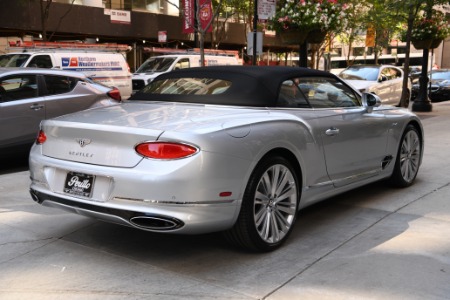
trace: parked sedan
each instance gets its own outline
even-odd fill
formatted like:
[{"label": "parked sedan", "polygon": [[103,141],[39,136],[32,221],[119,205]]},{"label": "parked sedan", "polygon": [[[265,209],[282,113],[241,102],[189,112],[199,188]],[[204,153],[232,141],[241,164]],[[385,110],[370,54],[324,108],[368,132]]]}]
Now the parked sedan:
[{"label": "parked sedan", "polygon": [[[441,69],[437,70],[433,70],[428,73],[429,79],[429,83],[427,86],[428,95],[431,101],[435,102],[442,101],[450,100],[450,69]],[[419,81],[417,80],[412,87],[412,99],[416,98],[419,92]]]},{"label": "parked sedan", "polygon": [[[389,65],[353,65],[342,71],[338,76],[347,81],[351,85],[360,91],[373,93],[379,96],[383,104],[387,104],[401,106],[401,98],[403,87],[403,79],[404,75],[403,70],[397,67]],[[404,107],[408,107],[411,96],[411,84],[408,80],[408,87],[406,91],[405,98],[406,99]]]},{"label": "parked sedan", "polygon": [[120,91],[93,82],[80,73],[56,70],[12,68],[0,68],[0,127],[1,131],[0,144],[0,153],[13,152],[22,149],[28,149],[35,140],[41,120],[95,107],[112,105],[120,102]]},{"label": "parked sedan", "polygon": [[100,108],[43,121],[37,140],[30,153],[31,196],[35,201],[45,206],[58,207],[75,213],[148,231],[181,234],[194,234],[222,231],[227,239],[238,246],[255,251],[268,251],[279,247],[293,230],[299,209],[319,201],[375,181],[386,180],[395,186],[406,187],[413,184],[422,160],[423,146],[423,129],[419,118],[408,110],[391,106],[382,106],[378,95],[361,94],[334,75],[327,72],[290,67],[218,66],[214,67],[184,69],[160,75],[150,84],[120,105]]}]

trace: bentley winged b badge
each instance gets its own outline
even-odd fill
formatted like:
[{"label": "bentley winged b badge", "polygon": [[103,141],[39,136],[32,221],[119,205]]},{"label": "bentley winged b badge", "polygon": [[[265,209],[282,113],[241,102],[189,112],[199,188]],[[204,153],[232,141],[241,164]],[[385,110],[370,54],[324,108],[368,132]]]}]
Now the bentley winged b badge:
[{"label": "bentley winged b badge", "polygon": [[76,139],[77,143],[81,146],[79,147],[84,147],[89,144],[91,143],[91,139],[78,138]]}]

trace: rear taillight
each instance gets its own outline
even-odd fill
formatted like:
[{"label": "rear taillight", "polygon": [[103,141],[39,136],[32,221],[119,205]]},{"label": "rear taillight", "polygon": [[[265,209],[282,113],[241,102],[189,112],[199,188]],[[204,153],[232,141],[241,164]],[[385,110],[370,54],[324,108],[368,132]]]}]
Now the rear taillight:
[{"label": "rear taillight", "polygon": [[44,143],[45,142],[47,138],[45,134],[42,130],[40,130],[36,139],[36,144],[40,145]]},{"label": "rear taillight", "polygon": [[107,91],[107,95],[115,100],[119,101],[119,102],[121,101],[121,97],[120,90],[118,88],[114,87],[113,88],[113,89],[108,92]]},{"label": "rear taillight", "polygon": [[189,145],[177,143],[163,142],[147,142],[139,144],[135,148],[136,152],[143,156],[148,158],[159,159],[178,159],[187,157],[192,155],[199,151],[197,148]]}]

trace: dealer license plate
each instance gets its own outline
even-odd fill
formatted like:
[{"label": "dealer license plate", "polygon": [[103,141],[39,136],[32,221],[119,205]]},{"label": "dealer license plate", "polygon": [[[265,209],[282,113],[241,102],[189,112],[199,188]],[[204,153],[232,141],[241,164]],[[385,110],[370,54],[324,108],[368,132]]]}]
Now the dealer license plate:
[{"label": "dealer license plate", "polygon": [[90,198],[92,195],[93,187],[95,179],[95,176],[81,173],[73,172],[68,172],[66,178],[64,188],[64,192],[73,195],[77,196],[81,196]]}]

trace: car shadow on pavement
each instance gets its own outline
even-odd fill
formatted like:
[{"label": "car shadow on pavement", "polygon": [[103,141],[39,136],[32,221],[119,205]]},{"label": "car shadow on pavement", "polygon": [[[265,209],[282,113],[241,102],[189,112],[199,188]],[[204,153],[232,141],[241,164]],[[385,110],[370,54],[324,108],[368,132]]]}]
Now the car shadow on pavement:
[{"label": "car shadow on pavement", "polygon": [[[205,270],[214,273],[224,269],[235,268],[241,269],[240,264],[253,265],[256,269],[259,264],[270,266],[273,258],[274,264],[293,263],[303,268],[337,250],[390,216],[393,212],[371,207],[370,201],[363,198],[371,194],[373,199],[377,199],[377,193],[384,195],[380,188],[383,183],[375,183],[330,199],[309,207],[300,211],[297,222],[291,236],[282,247],[272,252],[262,254],[244,251],[229,245],[220,233],[216,233],[200,235],[177,235],[153,233],[118,225],[101,222],[97,222],[89,226],[64,237],[64,240],[116,255],[176,272],[187,274],[198,273],[199,277],[203,277]],[[364,251],[391,239],[407,230],[410,222],[417,216],[408,216],[395,221],[396,226],[387,231],[377,239],[365,243],[360,250]],[[285,262],[280,262],[279,257],[284,257]],[[358,202],[364,200],[364,205]],[[218,261],[215,257],[222,257]],[[249,257],[253,261],[248,263]],[[219,273],[215,274],[220,277]]]},{"label": "car shadow on pavement", "polygon": [[24,171],[28,170],[28,162],[29,152],[27,151],[18,151],[14,153],[2,154],[0,156],[0,175]]}]

